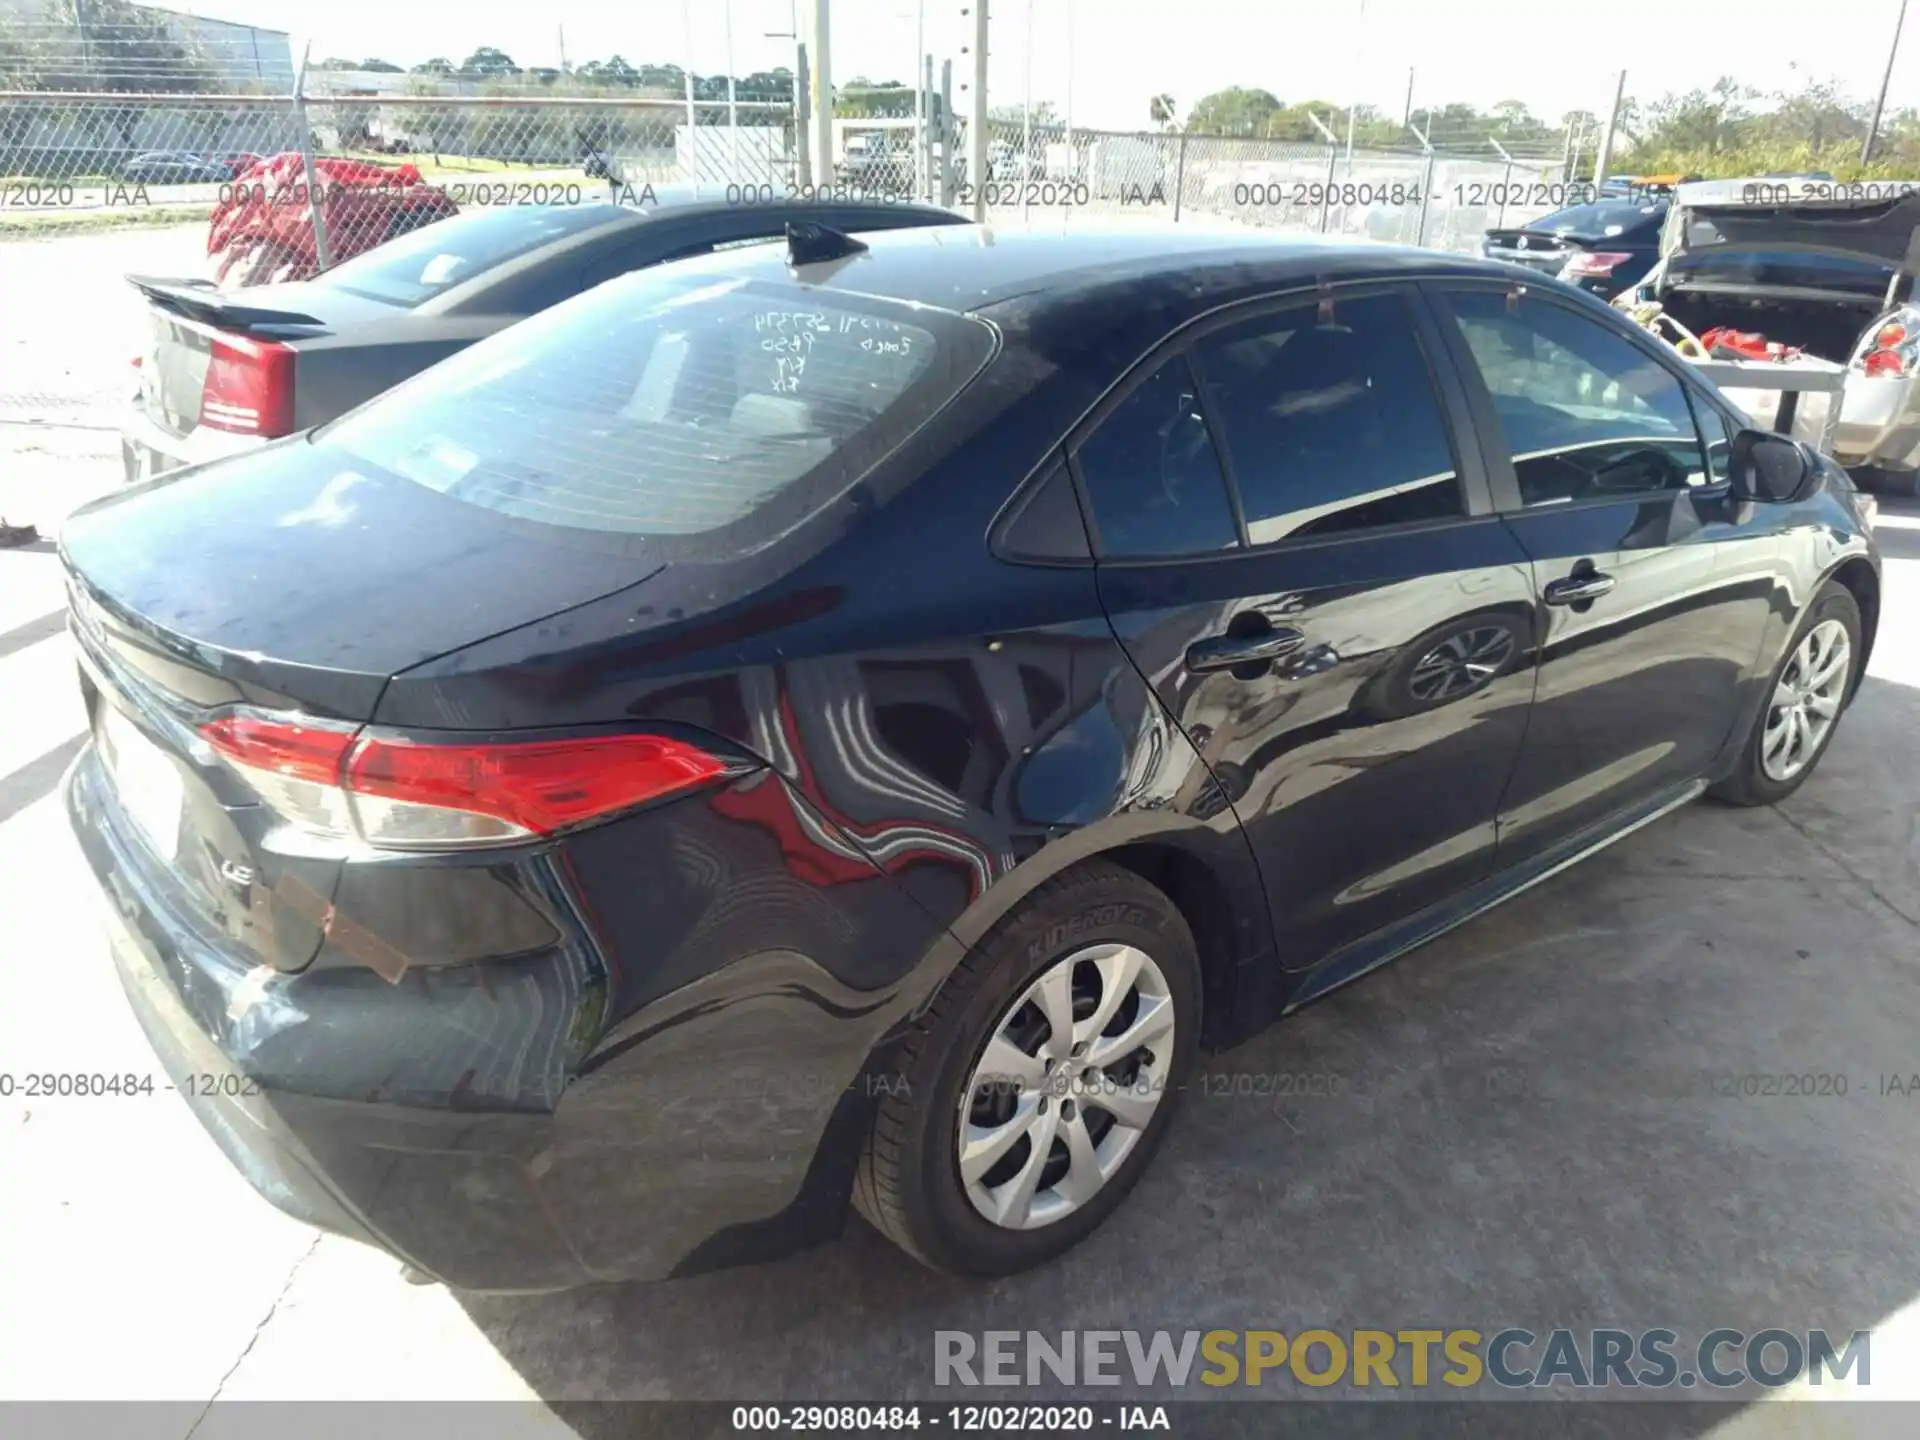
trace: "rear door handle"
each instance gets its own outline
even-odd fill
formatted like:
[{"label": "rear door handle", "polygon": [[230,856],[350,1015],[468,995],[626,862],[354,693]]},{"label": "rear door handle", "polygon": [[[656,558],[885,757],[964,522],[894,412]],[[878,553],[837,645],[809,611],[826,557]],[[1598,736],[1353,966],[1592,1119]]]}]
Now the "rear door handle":
[{"label": "rear door handle", "polygon": [[1580,572],[1549,583],[1544,589],[1543,598],[1548,605],[1571,605],[1594,600],[1611,592],[1615,585],[1614,577],[1591,570]]},{"label": "rear door handle", "polygon": [[1306,645],[1305,633],[1290,627],[1280,627],[1253,635],[1226,635],[1211,637],[1192,643],[1186,653],[1186,665],[1189,670],[1202,673],[1231,669],[1244,665],[1262,665],[1290,654]]}]

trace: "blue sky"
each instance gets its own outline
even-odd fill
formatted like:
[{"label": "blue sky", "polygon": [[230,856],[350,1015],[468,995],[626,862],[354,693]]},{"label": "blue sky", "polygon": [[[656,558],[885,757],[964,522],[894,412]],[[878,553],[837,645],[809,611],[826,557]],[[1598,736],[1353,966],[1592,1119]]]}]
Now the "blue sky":
[{"label": "blue sky", "polygon": [[[1593,0],[1582,3],[1499,0],[1031,0],[995,0],[991,8],[990,99],[1017,104],[1025,92],[1030,51],[1034,97],[1065,105],[1070,72],[1075,123],[1132,128],[1144,126],[1149,96],[1167,90],[1184,106],[1209,91],[1234,84],[1265,87],[1287,101],[1355,96],[1398,114],[1414,66],[1415,97],[1489,105],[1511,97],[1552,118],[1574,106],[1601,111],[1612,98],[1612,72],[1627,65],[1629,91],[1645,98],[1710,82],[1725,72],[1768,91],[1830,78],[1866,97],[1878,86],[1899,0]],[[765,33],[788,29],[796,7],[804,25],[807,0],[351,0],[226,0],[200,5],[175,1],[174,7],[289,31],[322,54],[379,55],[404,64],[443,54],[457,61],[479,44],[497,44],[523,66],[557,64],[562,29],[573,62],[619,53],[632,62],[689,63],[700,72],[724,70],[729,12],[736,72],[791,63],[792,41]],[[832,0],[835,80],[909,78],[916,47],[916,0]],[[926,47],[964,73],[971,26],[962,0],[926,0]],[[1889,104],[1920,104],[1920,13],[1916,8],[1904,37]]]}]

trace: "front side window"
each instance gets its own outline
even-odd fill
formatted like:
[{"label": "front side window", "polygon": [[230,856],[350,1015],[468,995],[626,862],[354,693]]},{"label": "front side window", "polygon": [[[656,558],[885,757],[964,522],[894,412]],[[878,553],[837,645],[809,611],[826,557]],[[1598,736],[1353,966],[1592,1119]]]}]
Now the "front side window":
[{"label": "front side window", "polygon": [[1491,397],[1513,462],[1523,504],[1530,507],[1683,489],[1706,483],[1706,464],[1681,380],[1623,336],[1527,289],[1476,289],[1452,290],[1447,298]]},{"label": "front side window", "polygon": [[752,519],[736,536],[748,547],[774,537],[767,527],[796,521],[850,485],[957,393],[992,355],[992,331],[958,314],[853,297],[831,299],[794,287],[676,277],[669,271],[644,269],[491,336],[318,433],[316,443],[464,501],[523,520],[642,537],[702,536]]},{"label": "front side window", "polygon": [[1401,299],[1390,294],[1302,305],[1260,315],[1209,335],[1195,347],[1208,413],[1221,435],[1242,505],[1249,542],[1256,545],[1289,538],[1440,520],[1465,514],[1453,453],[1414,326]]},{"label": "front side window", "polygon": [[1198,398],[1199,392],[1185,357],[1173,356],[1133,390],[1078,448],[1075,458],[1091,505],[1103,558],[1155,558],[1218,552],[1238,544],[1238,534],[1220,465]]}]

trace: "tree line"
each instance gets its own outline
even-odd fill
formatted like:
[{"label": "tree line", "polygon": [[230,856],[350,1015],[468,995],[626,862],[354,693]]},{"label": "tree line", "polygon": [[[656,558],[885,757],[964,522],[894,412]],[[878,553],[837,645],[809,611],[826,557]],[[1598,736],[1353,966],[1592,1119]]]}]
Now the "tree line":
[{"label": "tree line", "polygon": [[[1920,113],[1908,106],[1882,116],[1871,161],[1862,163],[1863,145],[1872,123],[1872,104],[1848,97],[1832,82],[1769,94],[1724,76],[1711,86],[1651,99],[1627,97],[1617,117],[1612,172],[1699,174],[1708,178],[1824,170],[1839,179],[1920,177]],[[1601,116],[1575,108],[1551,118],[1538,116],[1522,101],[1508,99],[1483,110],[1469,104],[1415,105],[1407,115],[1391,116],[1370,105],[1354,105],[1351,126],[1356,147],[1417,149],[1423,136],[1438,149],[1495,154],[1495,144],[1518,157],[1568,156],[1575,167],[1590,168],[1604,128]],[[1183,122],[1174,96],[1158,93],[1148,102],[1148,120],[1157,128],[1211,136],[1254,136],[1291,142],[1325,143],[1324,126],[1344,142],[1350,125],[1347,108],[1339,102],[1315,99],[1288,103],[1263,88],[1231,87],[1208,94],[1188,108]]]}]

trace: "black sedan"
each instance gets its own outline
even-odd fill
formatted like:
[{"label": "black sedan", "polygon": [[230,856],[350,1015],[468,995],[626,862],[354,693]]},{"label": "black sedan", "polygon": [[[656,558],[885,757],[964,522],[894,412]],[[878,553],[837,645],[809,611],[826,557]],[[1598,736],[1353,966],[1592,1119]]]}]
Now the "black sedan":
[{"label": "black sedan", "polygon": [[810,201],[729,203],[715,187],[646,187],[640,204],[519,205],[477,209],[397,236],[307,281],[222,292],[203,282],[128,276],[150,303],[150,341],[140,363],[139,390],[122,426],[122,453],[128,480],[257,448],[269,440],[327,421],[484,336],[630,270],[779,237],[790,222],[862,230],[964,223],[953,211],[915,204]]},{"label": "black sedan", "polygon": [[1788,439],[1757,433],[1670,351],[1592,298],[1511,267],[1410,249],[1201,234],[1007,235],[970,227],[770,246],[631,274],[489,339],[326,428],[95,502],[60,537],[94,737],[65,782],[70,821],[105,896],[123,985],[166,1069],[236,1165],[275,1203],[463,1288],[533,1289],[688,1273],[775,1256],[838,1233],[851,1206],[918,1259],[957,1272],[998,1275],[1049,1260],[1119,1206],[1161,1143],[1201,1046],[1223,1047],[1701,795],[1767,805],[1808,780],[1856,689],[1880,616],[1880,559],[1846,475]]},{"label": "black sedan", "polygon": [[141,154],[126,162],[120,174],[127,183],[148,184],[215,184],[230,181],[234,173],[233,166],[218,159],[183,151],[155,151]]},{"label": "black sedan", "polygon": [[1488,258],[1513,262],[1563,279],[1606,299],[1621,293],[1644,277],[1658,257],[1660,236],[1671,202],[1668,194],[1640,191],[1569,207],[1519,227],[1488,230],[1481,251]]}]

